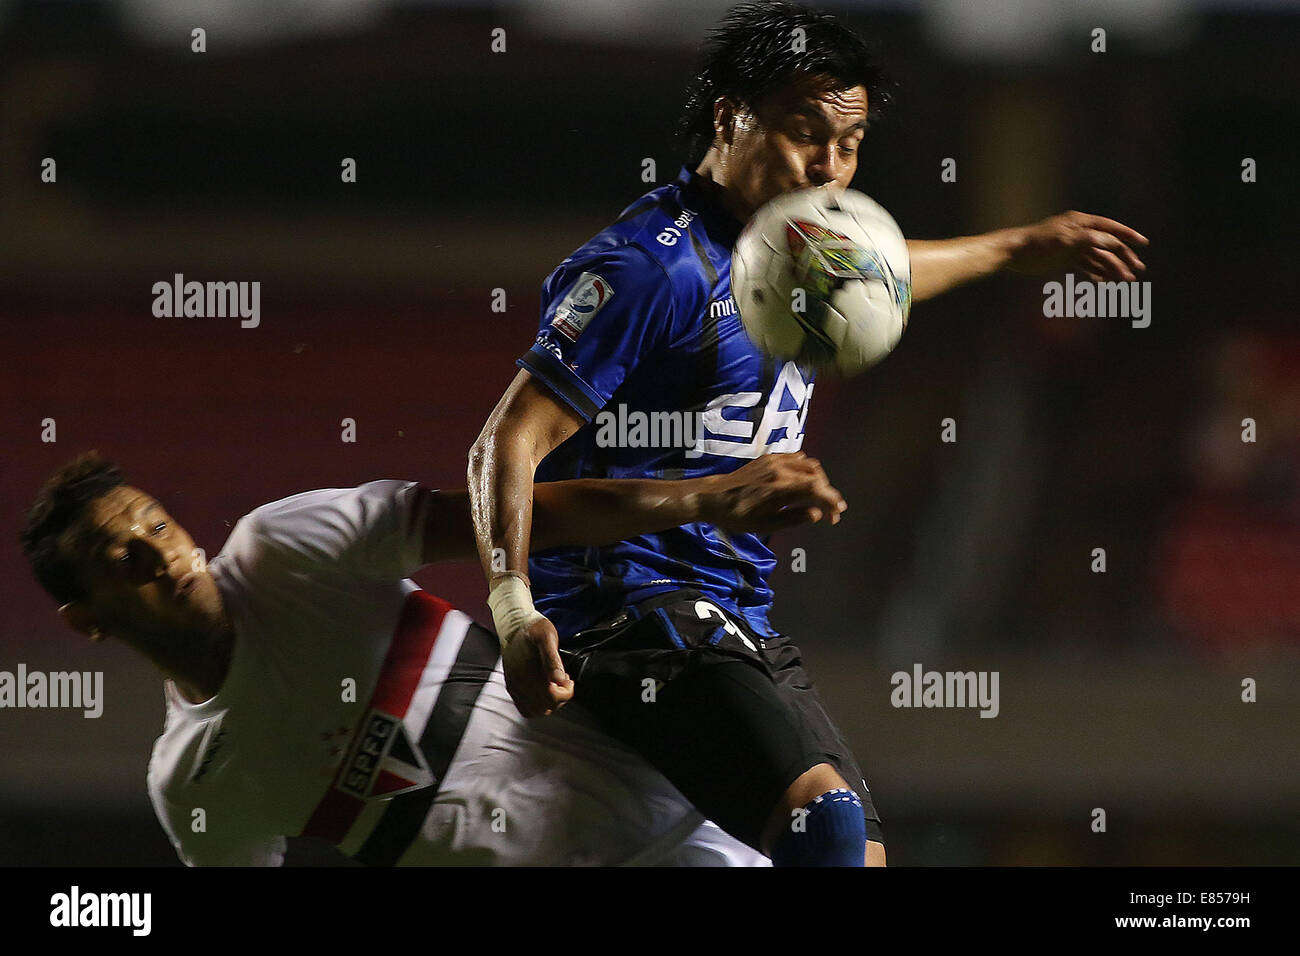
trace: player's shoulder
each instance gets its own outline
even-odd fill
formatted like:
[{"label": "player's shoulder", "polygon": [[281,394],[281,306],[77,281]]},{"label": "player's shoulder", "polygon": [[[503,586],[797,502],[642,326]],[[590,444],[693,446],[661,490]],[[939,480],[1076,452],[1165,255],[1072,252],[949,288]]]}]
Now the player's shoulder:
[{"label": "player's shoulder", "polygon": [[665,284],[675,298],[693,300],[701,294],[707,294],[717,281],[719,253],[696,226],[698,211],[686,204],[680,183],[673,182],[651,190],[625,208],[616,220],[581,246],[563,261],[550,278],[557,281],[552,292],[560,292],[562,281],[576,279],[582,272],[596,275],[610,283],[612,292],[617,295],[619,283],[631,287]]},{"label": "player's shoulder", "polygon": [[203,773],[211,768],[212,759],[225,741],[222,711],[200,716],[187,712],[181,704],[175,686],[168,682],[163,685],[167,710],[164,729],[155,742],[147,769],[148,790],[155,805],[176,804]]},{"label": "player's shoulder", "polygon": [[396,479],[379,479],[351,487],[316,489],[299,493],[258,506],[237,521],[223,551],[247,551],[276,546],[297,549],[337,532],[346,526],[365,527],[392,514],[401,496],[417,486],[418,482]]},{"label": "player's shoulder", "polygon": [[298,520],[312,520],[312,516],[343,508],[366,508],[382,502],[414,483],[397,479],[378,479],[355,486],[317,489],[302,492],[261,505],[251,511],[240,520],[257,528]]}]

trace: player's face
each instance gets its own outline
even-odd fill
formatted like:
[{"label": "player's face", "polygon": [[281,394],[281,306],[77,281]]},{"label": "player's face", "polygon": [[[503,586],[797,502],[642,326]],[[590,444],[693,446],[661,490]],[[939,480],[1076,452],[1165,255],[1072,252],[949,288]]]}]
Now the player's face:
[{"label": "player's face", "polygon": [[206,628],[220,619],[221,603],[216,584],[197,554],[193,540],[150,495],[129,486],[120,486],[91,502],[79,523],[68,531],[61,545],[77,558],[88,597],[84,602],[101,629],[110,633],[153,632]]},{"label": "player's face", "polygon": [[869,103],[864,86],[835,89],[824,80],[804,78],[768,96],[754,115],[744,111],[736,115],[735,133],[727,157],[727,184],[752,212],[775,196],[802,188],[832,183],[847,189],[857,169],[858,150],[865,133]]}]

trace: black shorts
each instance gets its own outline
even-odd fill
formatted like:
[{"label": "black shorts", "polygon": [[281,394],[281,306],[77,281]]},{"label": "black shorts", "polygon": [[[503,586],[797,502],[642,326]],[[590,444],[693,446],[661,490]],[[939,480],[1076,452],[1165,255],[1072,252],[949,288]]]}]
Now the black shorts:
[{"label": "black shorts", "polygon": [[829,762],[861,798],[869,840],[884,843],[881,822],[864,779],[849,746],[825,710],[802,666],[798,648],[787,636],[760,638],[746,623],[700,592],[680,589],[627,608],[617,619],[562,640],[561,655],[575,683],[574,703],[595,714],[610,733],[642,754],[704,814],[736,838],[759,850],[763,826],[788,786],[811,766]]}]

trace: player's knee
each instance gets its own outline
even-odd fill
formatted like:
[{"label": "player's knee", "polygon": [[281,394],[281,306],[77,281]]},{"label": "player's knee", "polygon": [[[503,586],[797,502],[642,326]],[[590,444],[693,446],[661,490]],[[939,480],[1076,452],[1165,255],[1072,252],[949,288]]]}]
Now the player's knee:
[{"label": "player's knee", "polygon": [[867,840],[864,862],[865,867],[886,867],[886,853],[884,844],[876,841]]},{"label": "player's knee", "polygon": [[762,844],[764,851],[770,853],[775,840],[797,820],[804,815],[806,806],[817,797],[832,790],[847,789],[848,784],[830,763],[823,762],[813,766],[798,776],[786,789],[777,805],[773,808],[762,832]]},{"label": "player's knee", "polygon": [[787,789],[784,795],[781,809],[783,817],[788,818],[792,809],[801,808],[818,796],[832,790],[841,789],[848,789],[849,785],[830,763],[820,763],[801,774]]},{"label": "player's knee", "polygon": [[792,813],[789,824],[778,833],[772,842],[771,857],[774,866],[835,866],[856,867],[864,865],[867,851],[867,835],[863,807],[856,793],[850,789],[843,787],[822,793]]}]

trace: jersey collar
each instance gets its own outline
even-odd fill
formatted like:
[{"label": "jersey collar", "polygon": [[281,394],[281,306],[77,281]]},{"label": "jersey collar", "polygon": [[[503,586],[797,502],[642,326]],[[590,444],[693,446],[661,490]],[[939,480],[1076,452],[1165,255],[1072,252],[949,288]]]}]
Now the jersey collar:
[{"label": "jersey collar", "polygon": [[717,201],[710,183],[687,166],[682,166],[674,183],[679,187],[684,206],[698,214],[710,238],[729,249],[733,246],[744,226],[734,215]]}]

